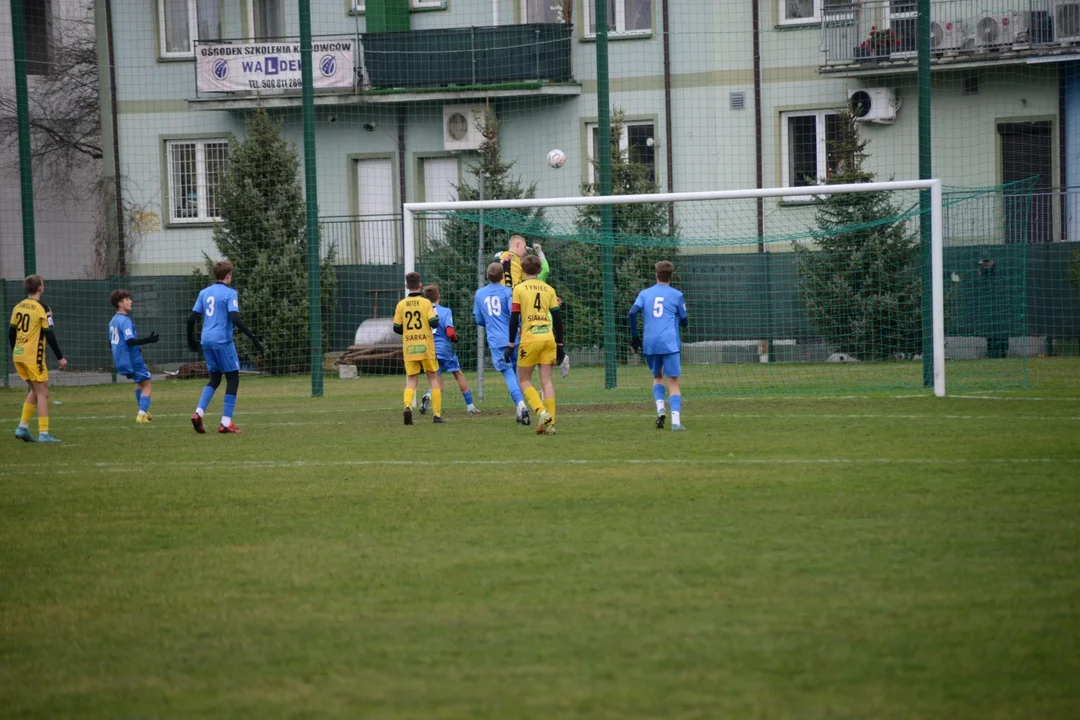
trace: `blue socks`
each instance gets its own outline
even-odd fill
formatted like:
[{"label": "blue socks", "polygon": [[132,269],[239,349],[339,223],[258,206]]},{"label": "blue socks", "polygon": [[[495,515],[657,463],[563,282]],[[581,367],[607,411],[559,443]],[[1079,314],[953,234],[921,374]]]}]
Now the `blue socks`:
[{"label": "blue socks", "polygon": [[137,403],[141,407],[142,390],[138,387],[136,387],[134,392]]},{"label": "blue socks", "polygon": [[[664,400],[665,394],[665,389],[663,384],[654,384],[652,387],[653,395],[654,399],[659,402]],[[675,397],[672,397],[672,407],[674,408]]]},{"label": "blue socks", "polygon": [[523,402],[524,398],[517,379],[516,369],[512,368],[508,368],[502,372],[508,389],[515,404]]},{"label": "blue socks", "polygon": [[215,388],[208,385],[203,387],[203,390],[197,407],[205,411],[214,396]]},{"label": "blue socks", "polygon": [[223,417],[232,418],[234,413],[237,399],[236,395],[225,394],[224,399]]},{"label": "blue socks", "polygon": [[473,405],[473,396],[471,390],[463,392],[463,397],[466,405]]},{"label": "blue socks", "polygon": [[672,395],[670,398],[670,405],[673,412],[681,412],[681,395]]},{"label": "blue socks", "polygon": [[148,411],[150,407],[151,403],[151,397],[142,397],[140,392],[139,394],[139,410],[144,413]]}]

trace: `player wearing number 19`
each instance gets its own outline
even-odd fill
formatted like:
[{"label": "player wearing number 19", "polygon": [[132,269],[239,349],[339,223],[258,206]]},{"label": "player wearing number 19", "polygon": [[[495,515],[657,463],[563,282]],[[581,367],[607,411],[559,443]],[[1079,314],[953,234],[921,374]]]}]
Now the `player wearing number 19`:
[{"label": "player wearing number 19", "polygon": [[[503,375],[507,388],[516,407],[517,423],[525,425],[530,425],[530,416],[521,390],[517,378],[513,354],[513,345],[509,340],[509,325],[512,301],[512,290],[503,284],[504,274],[504,265],[499,262],[493,262],[488,266],[486,276],[489,284],[477,290],[474,301],[473,314],[476,324],[486,329],[486,339],[494,368]],[[511,351],[510,360],[503,360],[508,346]]]},{"label": "player wearing number 19", "polygon": [[49,433],[48,398],[48,371],[45,358],[45,347],[46,341],[57,358],[61,370],[68,364],[59,347],[53,331],[54,322],[51,309],[40,301],[44,290],[44,282],[39,275],[30,275],[23,281],[27,298],[16,305],[12,313],[8,330],[8,337],[12,350],[14,364],[19,376],[29,384],[30,389],[22,407],[21,419],[15,434],[16,439],[35,442],[29,431],[29,423],[37,406],[39,434],[36,442],[55,443],[60,441]]},{"label": "player wearing number 19", "polygon": [[439,323],[439,318],[431,303],[421,292],[422,284],[419,272],[410,272],[405,275],[407,296],[396,305],[394,317],[394,332],[402,336],[404,362],[407,379],[404,394],[404,425],[413,425],[412,406],[418,382],[420,370],[426,371],[430,389],[434,423],[443,423],[441,381],[438,374],[439,367],[435,348],[433,330]]},{"label": "player wearing number 19", "polygon": [[140,345],[158,343],[159,337],[156,332],[152,332],[145,338],[138,338],[130,314],[134,303],[128,290],[119,289],[110,294],[110,302],[117,311],[109,324],[109,337],[116,373],[134,381],[136,385],[135,395],[138,406],[136,423],[141,424],[151,423],[152,417],[149,412],[151,401],[151,376],[142,359]]},{"label": "player wearing number 19", "polygon": [[[629,312],[632,348],[643,353],[643,357],[653,374],[653,391],[657,414],[655,425],[656,429],[663,429],[666,416],[664,401],[664,384],[666,380],[670,396],[673,432],[684,430],[681,421],[680,359],[681,343],[679,328],[687,326],[688,322],[685,301],[682,293],[670,285],[674,270],[673,264],[667,260],[655,264],[656,284],[640,292]],[[643,314],[644,341],[640,338],[637,320],[638,314]]]},{"label": "player wearing number 19", "polygon": [[190,419],[196,433],[205,434],[203,416],[223,376],[226,380],[223,415],[218,430],[222,434],[240,434],[241,432],[232,421],[236,403],[239,384],[239,361],[233,338],[233,326],[239,329],[250,338],[260,355],[266,353],[260,340],[241,320],[239,314],[238,293],[231,287],[233,267],[229,261],[219,261],[211,268],[215,283],[200,292],[187,321],[187,334],[189,349],[197,353],[201,347],[194,339],[194,329],[197,321],[202,317],[201,345],[210,379],[204,388],[195,412]]},{"label": "player wearing number 19", "polygon": [[[522,329],[520,348],[518,352],[518,379],[527,402],[537,414],[537,434],[554,434],[556,414],[555,395],[552,379],[552,366],[561,363],[564,357],[562,316],[555,292],[550,286],[536,277],[541,269],[541,261],[535,256],[527,256],[521,262],[521,268],[526,279],[513,289],[510,322],[508,335],[510,345],[504,352],[504,360],[509,361],[519,324]],[[532,384],[533,368],[539,364],[540,380],[544,395],[543,402]]]}]

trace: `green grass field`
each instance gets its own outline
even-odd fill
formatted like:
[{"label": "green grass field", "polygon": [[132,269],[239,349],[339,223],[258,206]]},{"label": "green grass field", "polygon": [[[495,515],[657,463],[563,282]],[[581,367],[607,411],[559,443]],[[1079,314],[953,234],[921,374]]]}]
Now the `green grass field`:
[{"label": "green grass field", "polygon": [[[84,718],[1080,718],[1080,361],[1032,360],[1032,390],[975,397],[908,396],[688,398],[682,434],[654,431],[647,377],[626,373],[626,389],[560,408],[557,437],[539,437],[517,424],[491,379],[484,416],[467,418],[457,392],[447,390],[448,424],[400,426],[400,377],[327,382],[326,397],[311,400],[307,379],[243,379],[236,419],[245,436],[194,435],[188,420],[202,383],[173,381],[155,384],[152,426],[135,426],[131,385],[55,389],[52,426],[62,446],[34,446],[5,438],[0,459],[0,718]],[[22,390],[0,390],[6,434],[14,431]],[[558,388],[596,381],[584,372]],[[216,426],[220,396],[207,414]]]}]

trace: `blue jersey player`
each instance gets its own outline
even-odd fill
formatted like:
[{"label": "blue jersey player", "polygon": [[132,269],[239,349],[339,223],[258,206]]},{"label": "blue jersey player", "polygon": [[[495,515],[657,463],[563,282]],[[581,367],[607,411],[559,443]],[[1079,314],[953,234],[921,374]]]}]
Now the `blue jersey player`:
[{"label": "blue jersey player", "polygon": [[187,326],[188,346],[194,352],[199,352],[200,344],[195,342],[194,331],[196,322],[202,317],[201,346],[205,359],[210,379],[201,396],[197,408],[191,419],[195,432],[204,433],[203,415],[224,375],[226,382],[223,414],[218,430],[221,434],[240,434],[241,432],[232,421],[239,383],[239,362],[233,338],[234,326],[250,338],[259,353],[264,354],[265,350],[257,337],[240,319],[237,292],[229,286],[232,280],[232,264],[227,261],[220,261],[214,264],[212,272],[215,283],[201,291],[189,315]]},{"label": "blue jersey player", "polygon": [[[629,321],[631,333],[631,346],[642,354],[653,375],[653,393],[656,404],[657,416],[655,425],[656,429],[663,429],[666,416],[664,401],[664,383],[666,378],[672,413],[672,431],[681,431],[685,429],[681,424],[680,355],[681,343],[679,327],[686,327],[688,322],[685,301],[682,293],[670,285],[675,267],[670,261],[662,261],[655,264],[656,284],[640,292],[629,312]],[[644,339],[640,338],[637,319],[639,314],[643,315]]]},{"label": "blue jersey player", "polygon": [[[442,372],[451,373],[457,382],[467,407],[467,413],[471,415],[480,413],[473,400],[473,396],[460,365],[452,344],[459,341],[454,328],[452,309],[440,305],[440,292],[437,285],[427,285],[422,292],[431,303],[439,320],[438,325],[433,329],[436,357],[439,367],[438,372],[441,389]],[[422,399],[419,409],[421,414],[425,414],[431,401],[430,389]]]},{"label": "blue jersey player", "polygon": [[504,274],[504,265],[500,262],[494,262],[488,266],[486,276],[489,284],[478,290],[475,296],[473,311],[475,322],[486,330],[486,340],[494,367],[504,377],[508,391],[516,405],[517,422],[524,425],[530,425],[530,417],[516,374],[516,353],[511,353],[511,362],[506,362],[503,357],[509,344],[509,328],[512,300],[512,290],[503,284]]},{"label": "blue jersey player", "polygon": [[134,381],[136,386],[135,393],[138,406],[137,424],[151,423],[152,417],[149,411],[151,400],[151,375],[142,358],[140,346],[157,343],[160,339],[156,332],[152,332],[145,338],[138,338],[134,325],[130,317],[133,301],[129,290],[119,289],[110,294],[110,301],[117,312],[108,324],[109,340],[116,373]]}]

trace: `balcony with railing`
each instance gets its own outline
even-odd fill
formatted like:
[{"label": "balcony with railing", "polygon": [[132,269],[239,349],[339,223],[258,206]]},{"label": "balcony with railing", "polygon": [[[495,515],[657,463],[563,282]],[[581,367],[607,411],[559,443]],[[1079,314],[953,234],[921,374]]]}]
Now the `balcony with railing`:
[{"label": "balcony with railing", "polygon": [[[931,0],[931,64],[946,67],[960,64],[1025,62],[1032,57],[1075,54],[1080,47],[1080,0]],[[823,73],[860,71],[875,72],[914,69],[917,60],[918,30],[917,0],[865,0],[841,5],[831,4],[823,15],[822,28]]]},{"label": "balcony with railing", "polygon": [[[571,65],[572,26],[560,23],[534,23],[489,27],[471,27],[313,37],[314,79],[316,104],[397,102],[415,99],[453,98],[482,93],[487,96],[512,95],[580,95],[580,85],[574,81]],[[227,41],[196,44],[196,97],[190,101],[194,106],[211,109],[234,108],[260,100],[266,106],[299,104],[301,89],[299,45],[295,39],[258,43]]]}]

